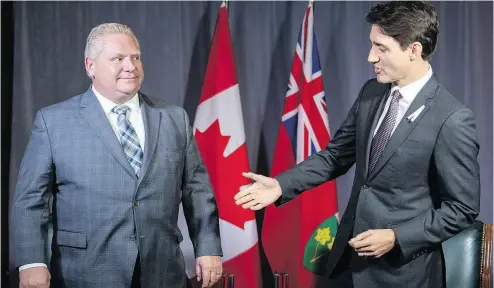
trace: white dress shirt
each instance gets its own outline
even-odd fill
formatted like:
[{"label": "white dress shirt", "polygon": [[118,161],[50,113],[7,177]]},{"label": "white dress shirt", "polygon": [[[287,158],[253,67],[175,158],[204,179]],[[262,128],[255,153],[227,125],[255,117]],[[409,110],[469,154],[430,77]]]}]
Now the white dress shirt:
[{"label": "white dress shirt", "polygon": [[[139,98],[137,93],[134,97],[125,103],[121,104],[130,107],[130,112],[127,113],[127,118],[135,129],[142,151],[144,151],[145,137],[145,132],[142,114],[139,103]],[[92,86],[92,91],[96,96],[101,105],[106,116],[109,121],[114,132],[118,140],[120,141],[120,136],[117,125],[117,121],[118,115],[112,112],[112,109],[119,104],[115,103],[112,101],[104,97]],[[35,267],[47,267],[47,265],[43,263],[33,263],[20,266],[19,271],[30,268]]]},{"label": "white dress shirt", "polygon": [[[138,94],[136,94],[133,98],[126,102],[122,104],[130,108],[130,113],[127,113],[127,118],[132,125],[136,132],[142,151],[144,151],[145,137],[145,132],[142,114],[141,111]],[[94,93],[99,101],[102,107],[104,112],[107,117],[118,140],[120,141],[120,136],[117,125],[117,121],[118,115],[112,112],[112,109],[119,104],[115,103],[112,101],[102,96],[93,86],[92,89]]]},{"label": "white dress shirt", "polygon": [[399,101],[399,106],[397,114],[396,119],[392,133],[393,133],[407,111],[409,107],[417,95],[427,82],[431,78],[433,73],[430,65],[428,72],[420,79],[407,85],[400,88],[399,86],[395,85],[391,89],[386,102],[385,107],[375,128],[373,136],[376,134],[389,108],[390,103],[392,97],[390,97],[395,90],[399,90],[402,97]]}]

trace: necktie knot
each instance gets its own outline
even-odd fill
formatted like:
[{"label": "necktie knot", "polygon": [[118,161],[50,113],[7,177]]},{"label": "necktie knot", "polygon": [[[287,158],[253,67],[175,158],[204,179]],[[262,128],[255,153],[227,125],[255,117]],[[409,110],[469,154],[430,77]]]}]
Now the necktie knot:
[{"label": "necktie knot", "polygon": [[394,102],[398,101],[403,98],[401,94],[398,89],[394,91],[392,95],[392,101],[396,101]]},{"label": "necktie knot", "polygon": [[128,106],[122,105],[117,105],[119,106],[115,106],[112,110],[113,113],[115,113],[120,116],[121,115],[122,115],[126,116],[128,111],[130,111],[130,108]]}]

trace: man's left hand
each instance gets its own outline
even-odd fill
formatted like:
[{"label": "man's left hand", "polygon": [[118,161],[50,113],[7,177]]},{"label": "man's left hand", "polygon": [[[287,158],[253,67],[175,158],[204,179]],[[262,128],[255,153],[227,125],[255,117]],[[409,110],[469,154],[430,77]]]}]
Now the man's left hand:
[{"label": "man's left hand", "polygon": [[196,269],[197,281],[202,281],[202,287],[210,287],[216,283],[221,277],[222,273],[222,266],[220,256],[201,256],[196,259]]},{"label": "man's left hand", "polygon": [[350,246],[355,249],[359,256],[372,256],[378,258],[382,256],[391,250],[395,245],[396,237],[394,231],[391,229],[378,229],[374,230],[369,230],[365,232],[359,234],[355,237],[350,240],[349,243]]}]

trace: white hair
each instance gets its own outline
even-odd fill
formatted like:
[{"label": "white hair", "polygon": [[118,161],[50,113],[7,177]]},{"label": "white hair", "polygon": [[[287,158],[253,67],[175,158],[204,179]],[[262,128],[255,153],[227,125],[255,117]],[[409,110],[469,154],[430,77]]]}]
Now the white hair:
[{"label": "white hair", "polygon": [[125,34],[131,36],[135,41],[138,49],[140,49],[139,43],[134,33],[131,28],[123,24],[115,23],[103,23],[93,28],[90,33],[87,39],[86,44],[84,55],[85,56],[93,59],[98,56],[102,49],[102,41],[104,37],[110,34]]}]

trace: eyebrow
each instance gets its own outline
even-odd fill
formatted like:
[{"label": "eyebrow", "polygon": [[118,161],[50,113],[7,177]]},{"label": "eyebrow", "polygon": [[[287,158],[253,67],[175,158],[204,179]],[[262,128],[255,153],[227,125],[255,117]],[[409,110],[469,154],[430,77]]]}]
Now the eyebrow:
[{"label": "eyebrow", "polygon": [[379,47],[382,47],[387,49],[389,48],[385,45],[378,42],[372,41],[370,42]]},{"label": "eyebrow", "polygon": [[[112,56],[114,57],[125,57],[128,55],[120,54],[122,53],[117,53]],[[135,53],[129,55],[131,56],[139,56],[142,54],[139,52]]]}]

